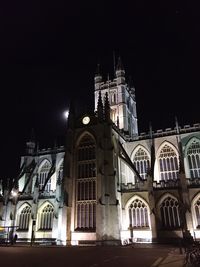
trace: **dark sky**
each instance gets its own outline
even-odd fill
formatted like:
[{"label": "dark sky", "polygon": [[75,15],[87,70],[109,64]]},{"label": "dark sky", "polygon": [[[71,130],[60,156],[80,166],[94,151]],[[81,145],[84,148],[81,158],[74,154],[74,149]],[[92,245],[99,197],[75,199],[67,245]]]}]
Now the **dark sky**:
[{"label": "dark sky", "polygon": [[194,5],[193,1],[183,1],[188,3],[184,4],[180,1],[102,1],[62,1],[58,0],[40,1],[36,0],[22,1],[5,1],[0,8],[0,57],[1,73],[0,77],[1,97],[1,159],[0,178],[14,178],[19,168],[20,155],[25,152],[25,143],[28,141],[32,127],[41,147],[52,147],[56,136],[64,136],[66,123],[62,116],[62,112],[67,108],[70,100],[74,98],[77,104],[83,108],[93,108],[93,80],[97,63],[101,64],[103,77],[107,77],[108,71],[113,78],[113,52],[121,56],[127,76],[132,76],[136,90],[138,121],[140,132],[148,130],[149,121],[151,121],[154,129],[174,127],[174,116],[177,116],[181,125],[200,122],[199,114],[200,62],[200,28],[199,7]]}]

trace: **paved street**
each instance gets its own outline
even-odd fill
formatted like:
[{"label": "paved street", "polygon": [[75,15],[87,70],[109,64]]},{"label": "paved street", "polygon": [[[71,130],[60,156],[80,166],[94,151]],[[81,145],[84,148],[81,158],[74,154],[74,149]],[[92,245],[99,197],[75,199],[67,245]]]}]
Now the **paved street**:
[{"label": "paved street", "polygon": [[[134,267],[168,266],[173,266],[160,263],[170,255],[173,255],[175,248],[165,246],[154,248],[142,248],[120,247],[23,247],[17,246],[15,247],[0,247],[0,258],[1,266],[28,267],[44,266],[53,267],[57,266],[62,267],[66,266],[75,267],[106,267],[110,266],[121,267],[123,266],[128,267]],[[175,262],[174,257],[172,260]],[[176,252],[178,256],[178,254],[176,248]]]}]

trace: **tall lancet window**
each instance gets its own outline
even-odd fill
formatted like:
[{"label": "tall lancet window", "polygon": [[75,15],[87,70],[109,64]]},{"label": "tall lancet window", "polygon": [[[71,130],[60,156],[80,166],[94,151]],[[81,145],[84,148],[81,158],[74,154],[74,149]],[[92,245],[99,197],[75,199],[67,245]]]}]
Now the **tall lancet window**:
[{"label": "tall lancet window", "polygon": [[52,230],[53,225],[53,221],[54,209],[52,205],[48,204],[41,210],[40,217],[39,226],[39,230]]},{"label": "tall lancet window", "polygon": [[172,147],[166,144],[165,144],[163,148],[161,149],[160,154],[158,160],[159,160],[160,174],[161,180],[165,180],[166,181],[170,179],[177,179],[179,170],[178,162],[178,158],[176,153]]},{"label": "tall lancet window", "polygon": [[195,214],[196,228],[200,228],[200,198],[195,202],[194,206]]},{"label": "tall lancet window", "polygon": [[147,178],[147,174],[150,164],[149,158],[145,150],[141,148],[139,148],[135,154],[134,158],[133,159],[134,164],[137,170],[142,178],[145,179]]},{"label": "tall lancet window", "polygon": [[186,151],[190,174],[191,178],[200,178],[200,140],[194,139],[192,141],[187,149],[187,153]]},{"label": "tall lancet window", "polygon": [[179,205],[178,200],[170,196],[169,196],[165,198],[160,205],[160,210],[162,226],[164,228],[171,229],[175,228],[179,228],[181,224],[180,222],[179,209]]},{"label": "tall lancet window", "polygon": [[81,139],[77,148],[77,166],[76,189],[76,230],[83,231],[95,231],[96,227],[96,148],[94,140],[89,134],[85,134]]},{"label": "tall lancet window", "polygon": [[18,224],[19,228],[17,229],[25,231],[27,230],[28,231],[30,219],[31,211],[31,207],[27,205],[21,210],[21,211],[18,218]]},{"label": "tall lancet window", "polygon": [[129,205],[128,209],[129,215],[129,226],[133,228],[149,227],[149,223],[148,212],[147,205],[141,200],[137,198]]},{"label": "tall lancet window", "polygon": [[[43,187],[46,181],[48,174],[50,170],[51,166],[50,162],[46,161],[45,162],[40,169],[39,174],[39,189],[41,190]],[[45,191],[49,192],[51,189],[51,178],[50,178],[47,183],[45,187]]]}]

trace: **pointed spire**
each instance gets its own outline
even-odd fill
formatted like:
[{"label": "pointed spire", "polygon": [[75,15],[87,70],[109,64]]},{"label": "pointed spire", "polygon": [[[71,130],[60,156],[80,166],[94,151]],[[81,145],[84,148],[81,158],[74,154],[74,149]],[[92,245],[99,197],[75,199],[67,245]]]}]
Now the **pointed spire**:
[{"label": "pointed spire", "polygon": [[179,172],[181,173],[185,173],[184,164],[184,158],[182,145],[180,133],[180,126],[179,126],[177,117],[175,115],[175,126],[177,134],[177,139],[179,151]]},{"label": "pointed spire", "polygon": [[94,80],[95,84],[95,90],[101,89],[100,88],[100,84],[102,81],[102,75],[100,73],[100,64],[97,64],[97,68],[95,74]]},{"label": "pointed spire", "polygon": [[180,134],[180,129],[178,121],[177,116],[175,116],[175,126],[177,134]]},{"label": "pointed spire", "polygon": [[26,150],[28,154],[33,154],[35,151],[36,144],[35,139],[35,133],[33,127],[31,130],[30,140],[26,143]]},{"label": "pointed spire", "polygon": [[116,70],[117,85],[118,84],[124,84],[125,82],[125,71],[120,57],[119,56],[117,65]]},{"label": "pointed spire", "polygon": [[150,121],[149,126],[149,132],[151,143],[151,162],[149,168],[150,166],[150,170],[149,173],[151,178],[153,179],[154,173],[155,156],[155,147],[153,135],[152,125]]},{"label": "pointed spire", "polygon": [[150,121],[149,124],[149,133],[151,140],[153,137],[152,125]]},{"label": "pointed spire", "polygon": [[95,76],[101,76],[100,71],[100,64],[98,62],[95,74]]},{"label": "pointed spire", "polygon": [[10,179],[8,177],[5,182],[5,189],[9,190],[10,186]]},{"label": "pointed spire", "polygon": [[122,63],[121,57],[118,57],[118,60],[116,70],[123,70],[124,72],[124,67]]},{"label": "pointed spire", "polygon": [[54,150],[56,150],[58,146],[57,143],[57,139],[55,137],[54,144]]},{"label": "pointed spire", "polygon": [[31,130],[30,140],[31,142],[35,142],[35,132],[33,128]]},{"label": "pointed spire", "polygon": [[115,77],[116,71],[116,64],[115,55],[115,51],[113,51],[113,63],[114,75]]},{"label": "pointed spire", "polygon": [[108,93],[106,92],[105,96],[104,109],[105,115],[105,119],[108,120],[110,119],[110,106],[108,97]]},{"label": "pointed spire", "polygon": [[103,104],[101,95],[101,91],[99,91],[99,94],[97,108],[97,114],[99,119],[102,120],[103,120]]}]

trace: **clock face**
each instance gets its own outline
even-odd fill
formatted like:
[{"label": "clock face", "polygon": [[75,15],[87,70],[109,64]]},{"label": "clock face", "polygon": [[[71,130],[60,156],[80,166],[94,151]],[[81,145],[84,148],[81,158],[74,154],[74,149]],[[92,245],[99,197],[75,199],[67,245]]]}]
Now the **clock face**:
[{"label": "clock face", "polygon": [[89,116],[85,116],[84,118],[83,116],[82,123],[86,125],[87,124],[91,121],[90,120]]}]

